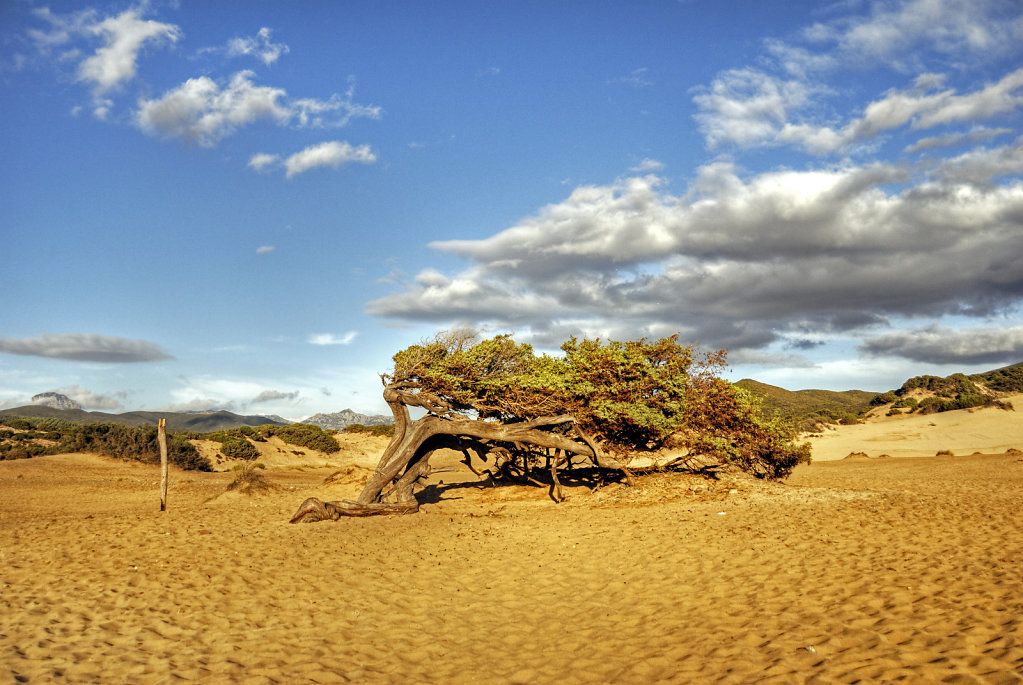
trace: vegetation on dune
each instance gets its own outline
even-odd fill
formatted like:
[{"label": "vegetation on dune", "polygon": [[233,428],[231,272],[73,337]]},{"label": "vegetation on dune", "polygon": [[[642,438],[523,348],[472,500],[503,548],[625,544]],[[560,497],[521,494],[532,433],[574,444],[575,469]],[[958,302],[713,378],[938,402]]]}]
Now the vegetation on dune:
[{"label": "vegetation on dune", "polygon": [[383,437],[390,437],[394,435],[394,424],[383,424],[367,426],[360,424],[351,424],[341,432],[349,434],[366,434]]},{"label": "vegetation on dune", "polygon": [[1009,393],[1016,393],[1023,392],[1023,362],[969,377],[972,381],[983,384],[993,391]]},{"label": "vegetation on dune", "polygon": [[[412,487],[430,471],[429,458],[438,448],[462,450],[468,464],[471,452],[494,465],[491,478],[512,477],[536,483],[549,474],[554,499],[560,499],[559,466],[586,461],[599,472],[629,477],[621,462],[629,455],[669,446],[711,458],[766,478],[783,478],[799,463],[809,460],[809,446],[794,444],[795,430],[783,419],[767,419],[761,414],[757,398],[716,376],[725,363],[725,352],[698,357],[691,348],[679,344],[676,335],[653,342],[643,340],[627,342],[571,339],[562,344],[563,356],[536,355],[528,344],[519,344],[505,334],[481,341],[470,331],[453,331],[396,353],[392,372],[384,375],[384,397],[395,417],[393,438],[357,501],[326,503],[311,499],[302,504],[293,522],[379,513],[404,513],[418,509]],[[423,417],[412,421],[409,407],[426,411]],[[391,493],[395,502],[383,501]]]},{"label": "vegetation on dune", "polygon": [[209,433],[190,432],[185,435],[190,439],[201,439],[210,440],[220,443],[220,453],[227,458],[250,460],[258,458],[259,452],[253,442],[264,442],[270,437],[278,437],[285,443],[330,454],[340,451],[340,446],[333,436],[336,431],[324,430],[318,426],[310,424],[293,424],[284,426],[272,424],[266,424],[257,426],[245,426]]},{"label": "vegetation on dune", "polygon": [[[14,459],[71,452],[91,452],[122,459],[158,464],[160,456],[157,434],[159,430],[154,426],[136,427],[110,423],[75,424],[57,419],[39,418],[7,418],[2,420],[7,429],[0,429],[0,459]],[[207,471],[212,470],[209,462],[198,454],[198,450],[181,434],[167,433],[168,461],[184,469]]]},{"label": "vegetation on dune", "polygon": [[[874,407],[892,403],[889,415],[900,413],[900,409],[926,414],[985,406],[998,406],[1009,410],[1010,404],[1000,401],[992,391],[998,392],[1011,387],[1016,380],[1016,372],[1023,378],[1023,366],[1018,366],[969,377],[961,373],[943,377],[924,375],[908,379],[899,389],[878,395],[870,402]],[[920,399],[915,398],[912,393],[928,395]],[[998,389],[986,384],[990,378]],[[978,383],[987,385],[988,389],[981,387]]]},{"label": "vegetation on dune", "polygon": [[333,435],[337,432],[332,430],[325,430],[317,425],[297,423],[283,426],[267,424],[255,427],[254,431],[265,438],[273,436],[279,437],[283,441],[289,444],[308,448],[329,454],[340,451],[340,447]]}]

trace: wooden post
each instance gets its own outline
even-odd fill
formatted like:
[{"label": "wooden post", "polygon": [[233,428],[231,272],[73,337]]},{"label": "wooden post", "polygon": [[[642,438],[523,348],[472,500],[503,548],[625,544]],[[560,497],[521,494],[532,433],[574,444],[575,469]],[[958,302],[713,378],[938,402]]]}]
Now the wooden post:
[{"label": "wooden post", "polygon": [[165,419],[160,418],[158,422],[158,441],[160,450],[161,464],[160,506],[161,512],[166,510],[168,483],[168,455],[166,433],[166,424]]}]

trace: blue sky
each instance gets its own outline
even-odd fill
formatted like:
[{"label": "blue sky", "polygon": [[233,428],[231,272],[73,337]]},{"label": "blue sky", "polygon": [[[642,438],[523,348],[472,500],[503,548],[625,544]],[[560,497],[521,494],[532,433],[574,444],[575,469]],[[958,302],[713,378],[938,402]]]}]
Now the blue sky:
[{"label": "blue sky", "polygon": [[379,380],[394,352],[448,327],[470,325],[554,351],[569,336],[627,339],[679,334],[683,340],[730,351],[729,378],[751,377],[788,388],[891,389],[913,374],[984,370],[1023,360],[1023,5],[1008,1],[812,2],[233,2],[51,3],[11,0],[0,4],[2,313],[0,317],[0,407],[18,406],[40,391],[62,391],[90,409],[225,409],[299,419],[320,411],[384,411]]}]

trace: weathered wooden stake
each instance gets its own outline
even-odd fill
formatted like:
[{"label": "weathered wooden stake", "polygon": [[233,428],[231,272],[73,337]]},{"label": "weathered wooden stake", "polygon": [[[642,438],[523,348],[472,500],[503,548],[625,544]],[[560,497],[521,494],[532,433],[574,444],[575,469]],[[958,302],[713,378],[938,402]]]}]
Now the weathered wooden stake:
[{"label": "weathered wooden stake", "polygon": [[166,424],[165,419],[160,418],[158,422],[158,440],[160,451],[161,463],[160,508],[161,512],[166,510],[168,483],[168,455],[166,433]]}]

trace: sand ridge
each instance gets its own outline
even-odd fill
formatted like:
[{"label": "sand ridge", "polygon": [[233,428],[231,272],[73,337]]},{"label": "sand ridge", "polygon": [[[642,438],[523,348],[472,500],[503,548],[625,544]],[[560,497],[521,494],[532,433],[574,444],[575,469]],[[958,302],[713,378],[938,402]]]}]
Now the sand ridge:
[{"label": "sand ridge", "polygon": [[904,457],[917,456],[933,456],[942,451],[950,451],[957,455],[979,453],[1002,453],[1009,449],[1023,449],[1023,393],[1003,398],[1014,408],[1010,410],[988,407],[929,414],[904,414],[896,416],[875,416],[860,424],[830,427],[821,435],[810,438],[815,462],[845,458],[852,453],[861,452],[871,457],[884,455]]},{"label": "sand ridge", "polygon": [[644,492],[612,487],[595,494],[574,490],[568,502],[555,506],[539,488],[466,488],[464,474],[438,473],[420,514],[301,525],[285,523],[308,493],[359,491],[358,468],[347,481],[342,463],[265,470],[265,476],[282,488],[261,498],[222,495],[235,473],[173,472],[168,512],[158,512],[157,468],[86,455],[60,455],[0,464],[0,677],[6,682],[410,683],[880,682],[1023,682],[1023,540],[1018,514],[1023,486],[1022,457],[1003,455],[831,462],[800,467],[785,485],[738,479],[697,496],[679,477],[651,476]]}]

